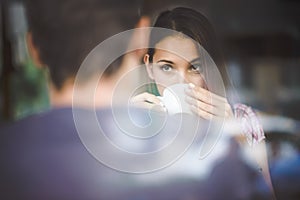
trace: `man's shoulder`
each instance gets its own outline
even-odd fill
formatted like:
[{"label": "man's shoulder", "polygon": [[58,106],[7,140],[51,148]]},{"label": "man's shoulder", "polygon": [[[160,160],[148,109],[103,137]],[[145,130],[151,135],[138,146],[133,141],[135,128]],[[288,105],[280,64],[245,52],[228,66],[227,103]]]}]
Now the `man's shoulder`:
[{"label": "man's shoulder", "polygon": [[72,113],[71,109],[52,109],[43,112],[31,115],[22,119],[20,119],[16,121],[10,122],[2,126],[2,135],[4,134],[8,134],[11,136],[14,134],[20,134],[24,135],[24,133],[43,132],[57,128],[60,128],[59,124],[65,123],[71,121],[72,117]]}]

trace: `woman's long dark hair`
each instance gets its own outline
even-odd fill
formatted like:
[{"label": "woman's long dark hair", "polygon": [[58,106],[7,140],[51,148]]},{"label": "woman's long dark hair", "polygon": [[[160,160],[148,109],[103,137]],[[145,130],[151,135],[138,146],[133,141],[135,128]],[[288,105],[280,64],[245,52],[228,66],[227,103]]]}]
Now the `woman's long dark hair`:
[{"label": "woman's long dark hair", "polygon": [[[229,79],[226,71],[225,64],[218,42],[214,29],[206,17],[200,13],[192,9],[188,8],[180,7],[175,8],[175,9],[162,12],[155,21],[154,26],[155,27],[170,29],[184,34],[188,36],[200,44],[209,54],[214,61],[218,68],[222,76],[225,86],[228,86],[229,82]],[[163,35],[160,37],[154,36],[151,33],[150,38],[150,46],[154,47],[157,43],[163,39],[167,35]],[[149,61],[152,62],[153,57],[155,50],[154,48],[149,48],[148,51],[149,57]]]}]

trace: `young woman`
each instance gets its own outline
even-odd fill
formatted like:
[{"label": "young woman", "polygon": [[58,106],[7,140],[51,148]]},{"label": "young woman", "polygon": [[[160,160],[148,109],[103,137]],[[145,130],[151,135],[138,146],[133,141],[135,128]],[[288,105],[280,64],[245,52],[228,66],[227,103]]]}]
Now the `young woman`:
[{"label": "young woman", "polygon": [[[228,79],[226,73],[225,66],[217,44],[217,40],[211,25],[205,16],[191,9],[185,8],[175,8],[174,10],[161,13],[155,22],[154,27],[170,29],[175,32],[157,34],[152,32],[150,39],[150,45],[156,48],[150,48],[144,58],[149,77],[156,83],[157,90],[161,96],[165,87],[178,83],[189,83],[189,89],[187,92],[188,97],[187,100],[191,106],[191,110],[197,115],[202,118],[209,119],[215,116],[222,117],[233,117],[233,112],[226,98],[209,91],[205,75],[203,73],[210,69],[203,67],[203,62],[202,47],[209,54],[218,68],[225,84],[228,84]],[[133,97],[132,102],[138,104],[144,104],[145,107],[150,107],[154,105],[161,105],[160,101],[154,94],[144,93]],[[219,113],[220,109],[225,111]]]},{"label": "young woman", "polygon": [[[161,13],[158,17],[154,25],[155,28],[162,28],[171,30],[158,34],[154,28],[150,36],[150,47],[147,54],[144,57],[144,62],[146,66],[149,78],[154,81],[158,96],[163,94],[164,89],[168,86],[179,83],[185,83],[189,86],[186,90],[186,101],[190,104],[190,108],[194,114],[204,119],[223,118],[230,118],[234,117],[241,122],[245,122],[243,128],[244,135],[251,147],[255,144],[254,152],[259,155],[258,163],[263,170],[264,175],[270,186],[272,185],[270,179],[265,148],[263,139],[265,138],[262,128],[256,116],[250,107],[240,104],[230,105],[224,94],[213,91],[214,87],[209,84],[217,80],[210,80],[207,71],[212,73],[217,70],[209,68],[213,66],[203,61],[208,60],[206,56],[209,55],[215,64],[220,74],[225,86],[229,86],[229,79],[226,72],[224,62],[217,41],[216,35],[212,26],[204,15],[192,9],[179,7],[172,10]],[[154,92],[146,92],[135,96],[131,100],[133,104],[149,108],[162,105],[161,101]]]}]

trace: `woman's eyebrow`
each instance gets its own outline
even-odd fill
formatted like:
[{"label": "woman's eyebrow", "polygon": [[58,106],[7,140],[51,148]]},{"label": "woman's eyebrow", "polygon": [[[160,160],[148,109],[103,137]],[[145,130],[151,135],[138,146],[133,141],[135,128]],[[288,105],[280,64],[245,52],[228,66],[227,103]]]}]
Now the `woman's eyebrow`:
[{"label": "woman's eyebrow", "polygon": [[198,57],[196,58],[191,60],[189,63],[194,63],[198,61],[201,61],[200,57]]},{"label": "woman's eyebrow", "polygon": [[174,62],[169,60],[161,59],[163,60],[158,60],[157,63],[161,62],[165,62],[170,64],[174,64]]}]

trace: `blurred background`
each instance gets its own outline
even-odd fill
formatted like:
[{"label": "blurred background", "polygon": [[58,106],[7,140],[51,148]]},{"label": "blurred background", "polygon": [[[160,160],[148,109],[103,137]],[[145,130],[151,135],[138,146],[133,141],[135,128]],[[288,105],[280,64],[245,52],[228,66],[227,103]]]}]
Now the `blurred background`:
[{"label": "blurred background", "polygon": [[[220,39],[227,63],[228,72],[234,86],[228,90],[228,95],[234,93],[239,95],[233,95],[237,101],[248,104],[257,109],[267,135],[268,153],[271,169],[278,160],[292,160],[299,157],[300,141],[300,127],[299,123],[300,115],[300,0],[294,0],[183,0],[141,0],[139,14],[149,16],[153,21],[156,15],[166,9],[178,6],[186,6],[194,8],[205,14],[213,24]],[[5,2],[1,0],[0,19],[0,119],[0,124],[9,121],[14,121],[49,108],[46,80],[47,76],[45,69],[39,69],[34,66],[27,52],[25,39],[27,28],[27,24],[21,0],[11,0]],[[300,162],[298,158],[298,167]]]}]

